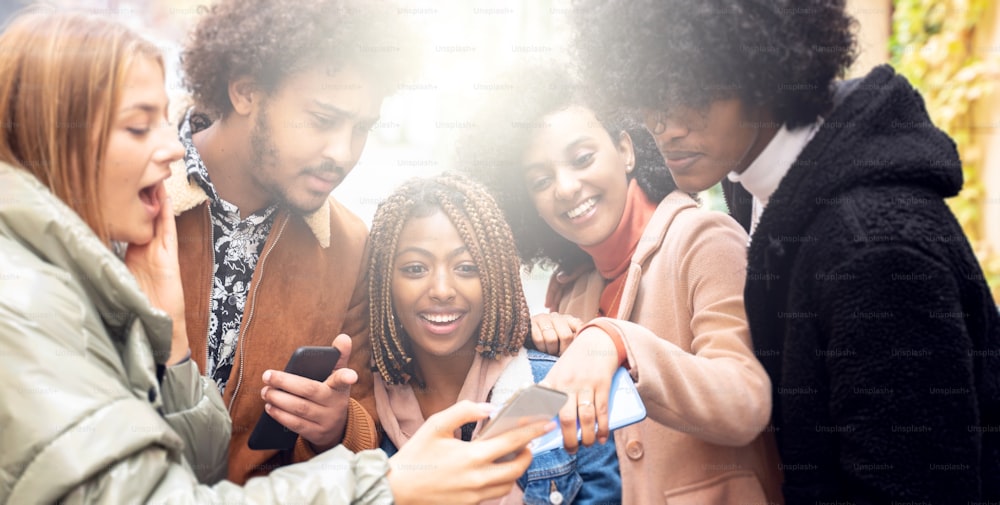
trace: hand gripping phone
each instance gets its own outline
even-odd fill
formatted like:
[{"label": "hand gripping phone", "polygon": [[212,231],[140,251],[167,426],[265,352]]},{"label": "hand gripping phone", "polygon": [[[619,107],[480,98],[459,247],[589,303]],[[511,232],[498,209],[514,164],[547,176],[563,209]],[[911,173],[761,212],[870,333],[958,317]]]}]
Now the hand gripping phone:
[{"label": "hand gripping phone", "polygon": [[[624,367],[620,367],[616,372],[612,380],[609,402],[609,432],[642,420],[646,417],[646,410],[629,373]],[[561,430],[555,430],[533,440],[529,446],[532,453],[536,454],[563,447],[563,439]],[[581,439],[581,432],[578,428],[577,438]]]},{"label": "hand gripping phone", "polygon": [[[493,437],[520,426],[536,421],[553,419],[568,399],[568,395],[560,391],[535,384],[518,391],[505,403],[497,413],[488,420],[479,433],[477,439],[483,439]],[[515,457],[517,453],[512,453],[497,460],[499,462],[507,461]]]},{"label": "hand gripping phone", "polygon": [[[334,369],[341,354],[338,348],[330,346],[304,346],[298,348],[290,358],[284,370],[285,372],[308,378],[317,381],[323,381],[327,379]],[[265,411],[261,415],[248,440],[249,448],[255,450],[288,450],[293,448],[298,435],[275,420]]]},{"label": "hand gripping phone", "polygon": [[488,438],[525,424],[535,421],[552,419],[566,402],[568,395],[560,391],[535,384],[515,392],[495,415],[490,418],[479,433],[478,438]]}]

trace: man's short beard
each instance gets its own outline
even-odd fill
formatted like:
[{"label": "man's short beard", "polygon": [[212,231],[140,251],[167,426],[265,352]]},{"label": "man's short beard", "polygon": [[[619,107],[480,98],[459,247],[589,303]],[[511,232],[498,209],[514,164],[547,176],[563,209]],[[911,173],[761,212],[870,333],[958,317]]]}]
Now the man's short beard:
[{"label": "man's short beard", "polygon": [[260,174],[264,172],[266,167],[272,167],[279,163],[278,149],[273,143],[266,103],[261,103],[260,108],[260,113],[257,117],[250,135],[250,141],[252,152],[252,165],[249,176],[271,196],[271,203],[283,207],[296,214],[305,215],[313,212],[317,209],[302,209],[287,199],[281,188],[272,181],[261,179]]}]

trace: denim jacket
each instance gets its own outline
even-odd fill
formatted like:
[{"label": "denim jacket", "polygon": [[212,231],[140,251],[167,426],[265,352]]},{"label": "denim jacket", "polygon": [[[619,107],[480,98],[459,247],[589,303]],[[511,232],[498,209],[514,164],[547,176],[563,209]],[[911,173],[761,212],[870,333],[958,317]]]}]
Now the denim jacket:
[{"label": "denim jacket", "polygon": [[[553,491],[558,491],[562,496],[564,505],[574,504],[585,505],[611,505],[621,503],[621,480],[613,433],[605,445],[597,444],[590,447],[581,447],[574,456],[561,449],[536,454],[526,473],[519,478],[517,482],[524,492],[524,503],[528,505],[549,505]],[[528,349],[528,356],[534,381],[538,382],[542,380],[556,361],[556,357]],[[398,450],[387,437],[382,436],[381,447],[390,457]]]}]

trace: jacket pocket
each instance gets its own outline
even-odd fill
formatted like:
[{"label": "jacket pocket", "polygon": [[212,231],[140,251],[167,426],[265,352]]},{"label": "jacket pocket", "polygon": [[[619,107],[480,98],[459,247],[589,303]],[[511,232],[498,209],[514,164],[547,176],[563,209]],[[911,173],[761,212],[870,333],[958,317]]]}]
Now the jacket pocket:
[{"label": "jacket pocket", "polygon": [[571,504],[579,493],[583,485],[583,481],[577,470],[576,461],[576,455],[572,456],[561,450],[553,450],[536,455],[529,469],[518,481],[524,492],[523,500],[526,505],[551,505],[550,497],[554,491],[562,494],[562,504]]},{"label": "jacket pocket", "polygon": [[751,470],[738,470],[725,473],[700,482],[671,490],[664,493],[665,503],[671,505],[739,504],[746,505],[766,505],[768,501],[761,484],[757,477]]}]

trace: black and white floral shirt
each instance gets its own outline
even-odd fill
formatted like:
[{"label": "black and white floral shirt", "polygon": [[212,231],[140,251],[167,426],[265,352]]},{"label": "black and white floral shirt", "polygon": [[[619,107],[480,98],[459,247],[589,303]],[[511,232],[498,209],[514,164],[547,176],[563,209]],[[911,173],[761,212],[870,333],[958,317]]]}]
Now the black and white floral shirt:
[{"label": "black and white floral shirt", "polygon": [[272,205],[241,220],[238,207],[222,199],[215,190],[205,166],[192,140],[192,134],[209,126],[207,120],[189,110],[180,128],[180,139],[185,148],[185,161],[188,177],[199,185],[210,198],[210,212],[214,245],[214,263],[208,331],[207,356],[205,374],[215,379],[221,394],[224,390],[230,375],[241,330],[241,323],[253,273],[275,219],[276,206]]}]

